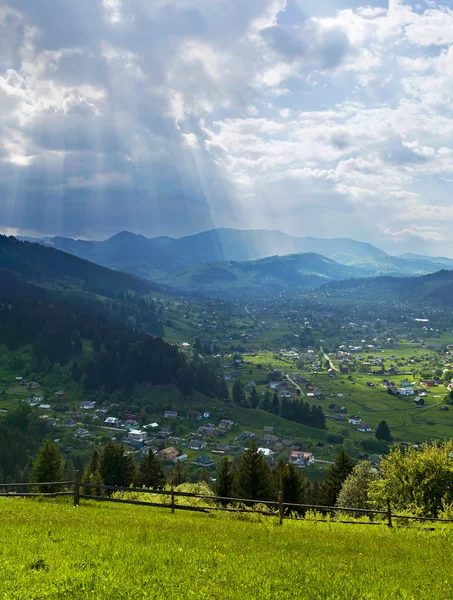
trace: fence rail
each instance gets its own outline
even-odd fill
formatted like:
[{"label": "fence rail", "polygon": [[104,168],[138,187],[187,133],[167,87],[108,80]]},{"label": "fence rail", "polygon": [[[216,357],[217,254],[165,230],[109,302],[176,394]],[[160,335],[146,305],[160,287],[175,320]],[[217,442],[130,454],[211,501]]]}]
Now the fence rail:
[{"label": "fence rail", "polygon": [[[442,519],[434,517],[411,515],[401,515],[392,513],[390,501],[387,502],[387,510],[368,509],[283,502],[282,492],[278,492],[278,500],[274,501],[203,495],[191,492],[174,491],[173,485],[170,490],[156,490],[144,488],[126,487],[85,483],[80,482],[79,472],[75,471],[74,480],[54,482],[37,482],[0,484],[0,497],[50,497],[69,496],[73,497],[74,506],[79,506],[81,500],[88,500],[155,507],[170,509],[173,514],[177,510],[182,510],[207,513],[213,511],[257,514],[278,517],[281,525],[285,519],[355,524],[378,525],[385,524],[389,527],[393,527],[393,519],[410,520],[425,522],[453,523],[453,519]],[[159,502],[118,498],[107,495],[93,495],[92,490],[111,492],[134,492],[142,494],[151,494],[155,496],[166,496],[170,502]],[[71,486],[72,491],[32,492],[13,491],[18,488],[39,489],[44,487],[65,488]],[[207,506],[194,506],[176,503],[179,497],[193,498],[207,501]],[[338,517],[338,513],[350,513],[362,515],[369,515],[370,521],[354,521]],[[334,518],[313,518],[305,516],[308,511],[318,512],[325,517],[329,513],[334,513]],[[275,510],[263,510],[255,505],[263,505],[270,508],[275,506]],[[380,521],[371,520],[378,514],[386,518]],[[287,514],[288,509],[292,509],[293,513]],[[81,490],[89,492],[81,494]],[[297,513],[302,509],[302,514]]]}]

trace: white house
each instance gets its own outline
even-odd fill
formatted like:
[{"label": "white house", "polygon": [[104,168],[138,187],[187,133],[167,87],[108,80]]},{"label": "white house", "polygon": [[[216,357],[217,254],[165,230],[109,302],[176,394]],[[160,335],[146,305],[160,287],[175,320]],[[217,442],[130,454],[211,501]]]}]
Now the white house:
[{"label": "white house", "polygon": [[143,442],[146,440],[148,436],[147,432],[133,429],[128,432],[128,436],[129,440],[136,442]]},{"label": "white house", "polygon": [[113,417],[107,417],[104,422],[106,426],[118,426],[121,424],[121,420],[117,418]]},{"label": "white house", "polygon": [[398,389],[398,393],[403,396],[410,396],[414,395],[414,389],[409,387],[405,387],[407,388],[402,388]]},{"label": "white house", "polygon": [[313,453],[293,450],[288,458],[289,462],[299,467],[304,467],[313,464],[315,459]]},{"label": "white house", "polygon": [[361,423],[361,418],[358,416],[352,416],[348,418],[348,420],[349,424],[356,425],[360,425]]},{"label": "white house", "polygon": [[266,457],[270,458],[273,457],[275,453],[270,449],[268,448],[258,448],[258,452],[265,456]]},{"label": "white house", "polygon": [[164,418],[167,419],[176,418],[178,417],[178,413],[175,411],[170,410],[166,410],[165,412],[164,410]]},{"label": "white house", "polygon": [[96,405],[97,404],[93,401],[85,401],[80,404],[80,408],[85,410],[94,409]]},{"label": "white house", "polygon": [[187,454],[181,454],[173,459],[174,464],[175,463],[179,462],[183,462],[187,460],[188,458]]}]

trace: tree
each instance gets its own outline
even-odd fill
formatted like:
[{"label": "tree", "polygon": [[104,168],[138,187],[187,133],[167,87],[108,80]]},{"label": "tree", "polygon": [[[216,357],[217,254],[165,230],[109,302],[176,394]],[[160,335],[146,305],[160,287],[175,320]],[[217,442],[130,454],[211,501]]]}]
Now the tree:
[{"label": "tree", "polygon": [[292,463],[285,464],[283,460],[280,460],[274,471],[275,490],[282,491],[283,502],[298,504],[302,504],[306,502],[309,483],[308,479],[301,474]]},{"label": "tree", "polygon": [[109,442],[104,447],[99,459],[99,472],[105,485],[127,487],[133,482],[135,473],[135,466],[131,455],[127,453],[122,445]]},{"label": "tree", "polygon": [[244,398],[244,394],[242,384],[240,380],[235,380],[232,391],[232,399],[235,404],[239,406],[243,405]]},{"label": "tree", "polygon": [[258,407],[259,403],[259,396],[255,386],[253,386],[251,391],[250,398],[250,405],[252,409],[256,409]]},{"label": "tree", "polygon": [[275,496],[273,477],[271,469],[264,457],[258,450],[256,443],[252,440],[248,449],[242,455],[235,473],[233,485],[233,493],[235,497],[240,498],[258,500],[272,500]]},{"label": "tree", "polygon": [[376,430],[375,435],[378,440],[382,440],[390,442],[394,441],[393,440],[389,427],[386,421],[382,420],[379,424]]},{"label": "tree", "polygon": [[[351,473],[346,479],[343,484],[337,499],[337,506],[342,507],[365,509],[370,508],[369,491],[369,487],[371,482],[377,479],[377,474],[368,461],[362,461],[356,465]],[[353,513],[354,516],[361,517],[362,513]]]},{"label": "tree", "polygon": [[[217,496],[222,497],[228,498],[232,497],[232,489],[234,477],[234,472],[232,464],[230,460],[226,457],[224,457],[220,465],[215,490]],[[221,501],[224,506],[228,505],[228,501]]]},{"label": "tree", "polygon": [[161,489],[165,483],[165,476],[160,464],[152,449],[149,449],[147,453],[143,457],[139,465],[137,473],[136,482],[138,487],[145,486],[143,487],[154,489]]},{"label": "tree", "polygon": [[199,482],[204,482],[210,489],[211,487],[211,477],[209,472],[207,468],[203,467],[200,471],[199,473],[199,477],[198,478]]},{"label": "tree", "polygon": [[402,511],[409,511],[413,514],[436,517],[441,510],[453,503],[453,441],[439,443],[425,443],[421,449],[409,448],[403,452],[399,446],[392,447],[389,455],[381,457],[380,470],[381,477],[370,484],[370,497],[374,502],[377,508],[385,508],[389,499],[393,510]]},{"label": "tree", "polygon": [[336,503],[338,495],[344,482],[353,469],[354,464],[351,458],[342,449],[336,458],[334,463],[329,469],[320,490],[319,499],[320,503],[326,506],[334,506]]},{"label": "tree", "polygon": [[169,485],[177,486],[183,483],[190,482],[190,474],[187,465],[179,461],[177,461],[174,469],[171,470],[169,474],[168,481]]},{"label": "tree", "polygon": [[[60,453],[57,446],[53,441],[45,440],[40,449],[39,453],[33,466],[33,482],[55,482],[62,481],[63,475],[62,461]],[[55,486],[38,486],[39,491],[43,493],[47,492],[51,493],[63,490],[60,486]]]}]

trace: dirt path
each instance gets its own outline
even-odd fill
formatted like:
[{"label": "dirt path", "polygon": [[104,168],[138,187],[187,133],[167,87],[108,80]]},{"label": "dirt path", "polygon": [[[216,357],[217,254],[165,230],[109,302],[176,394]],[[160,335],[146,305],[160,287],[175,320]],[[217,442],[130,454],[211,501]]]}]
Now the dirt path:
[{"label": "dirt path", "polygon": [[332,370],[339,372],[339,369],[336,367],[335,366],[330,357],[327,353],[326,354],[321,346],[320,348],[324,355],[324,358],[329,361]]}]

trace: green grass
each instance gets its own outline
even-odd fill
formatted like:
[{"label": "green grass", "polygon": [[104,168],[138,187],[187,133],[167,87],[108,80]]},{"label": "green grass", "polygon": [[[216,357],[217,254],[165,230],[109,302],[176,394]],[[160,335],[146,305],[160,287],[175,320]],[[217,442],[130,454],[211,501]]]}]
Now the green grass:
[{"label": "green grass", "polygon": [[432,531],[422,528],[389,530],[386,526],[350,525],[285,521],[281,528],[273,517],[257,521],[246,521],[231,517],[177,512],[173,515],[161,509],[91,503],[85,500],[77,509],[67,502],[0,499],[0,597],[9,599],[112,598],[162,600],[285,600],[294,599],[357,600],[381,598],[418,599],[448,599],[453,597],[453,581],[450,558],[453,541],[453,529],[445,527]]}]

